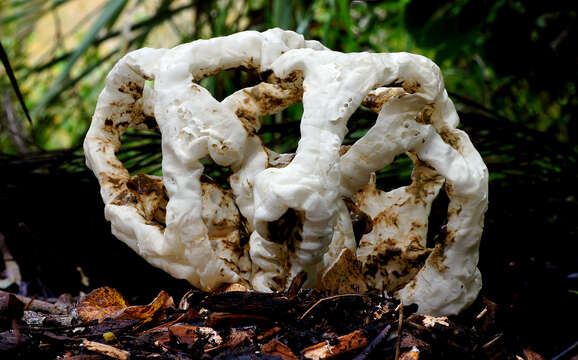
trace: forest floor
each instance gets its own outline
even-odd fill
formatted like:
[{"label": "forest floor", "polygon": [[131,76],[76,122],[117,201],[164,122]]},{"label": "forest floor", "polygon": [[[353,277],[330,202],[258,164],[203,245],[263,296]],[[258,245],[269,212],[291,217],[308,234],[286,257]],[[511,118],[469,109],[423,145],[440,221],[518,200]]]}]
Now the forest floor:
[{"label": "forest floor", "polygon": [[[422,360],[433,359],[493,359],[536,360],[547,359],[529,347],[524,347],[513,333],[503,326],[503,308],[482,296],[467,310],[458,316],[437,317],[416,313],[417,306],[401,306],[397,300],[376,293],[325,295],[317,291],[300,289],[305,276],[297,276],[286,293],[267,294],[247,291],[241,285],[233,285],[214,293],[191,290],[177,300],[163,290],[147,305],[129,305],[118,291],[109,287],[101,287],[78,299],[66,294],[56,299],[30,298],[7,292],[0,292],[0,357],[20,359],[160,359],[360,359]],[[572,346],[553,359],[576,359],[575,350]]]}]

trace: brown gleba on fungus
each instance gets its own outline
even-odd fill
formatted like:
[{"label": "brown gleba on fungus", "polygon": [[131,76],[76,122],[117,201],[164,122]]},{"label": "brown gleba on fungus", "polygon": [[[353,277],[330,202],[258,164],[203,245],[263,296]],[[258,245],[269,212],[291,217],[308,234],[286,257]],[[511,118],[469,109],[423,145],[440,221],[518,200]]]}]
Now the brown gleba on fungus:
[{"label": "brown gleba on fungus", "polygon": [[[332,51],[293,32],[274,29],[263,32],[247,31],[224,37],[196,41],[169,49],[141,49],[127,54],[112,69],[101,94],[84,145],[87,163],[99,180],[107,220],[111,221],[113,234],[155,266],[208,292],[226,283],[240,283],[257,291],[283,291],[298,272],[307,271],[307,287],[319,287],[340,261],[347,258],[359,263],[363,289],[372,288],[386,291],[407,303],[418,303],[420,311],[438,315],[456,314],[473,302],[481,287],[481,276],[477,268],[479,244],[487,202],[488,170],[466,134],[456,128],[459,120],[453,104],[448,97],[439,68],[427,58],[407,53],[343,53]],[[144,174],[130,175],[115,155],[121,145],[121,137],[128,127],[160,132],[162,139],[162,178]],[[265,147],[259,137],[260,117],[277,113],[300,100],[303,104],[300,141],[295,154],[278,154]],[[197,82],[224,70],[242,67],[264,74],[264,81],[254,87],[242,89],[219,102]],[[414,161],[411,185],[387,192],[376,189],[375,174],[404,152]],[[429,213],[432,203],[443,187],[449,199],[446,236],[431,249],[426,246]],[[348,148],[342,146],[349,117],[362,104],[379,114],[375,123],[364,136]],[[201,160],[206,157],[231,171],[229,191],[204,176]],[[358,217],[370,219],[373,225],[359,228]],[[240,241],[244,230],[249,232],[249,242]]]}]

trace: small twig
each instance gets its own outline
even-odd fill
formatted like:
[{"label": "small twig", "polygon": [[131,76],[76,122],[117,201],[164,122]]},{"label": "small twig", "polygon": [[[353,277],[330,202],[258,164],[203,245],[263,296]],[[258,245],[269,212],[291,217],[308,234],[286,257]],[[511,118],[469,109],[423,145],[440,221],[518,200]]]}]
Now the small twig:
[{"label": "small twig", "polygon": [[417,329],[425,331],[432,332],[432,329],[424,326],[420,324],[418,324],[408,319],[406,322],[406,324]]},{"label": "small twig", "polygon": [[257,335],[257,340],[262,341],[262,340],[270,337],[282,331],[282,328],[277,326],[272,328],[271,329],[266,331],[262,334],[258,336]]},{"label": "small twig", "polygon": [[325,359],[344,354],[348,352],[362,348],[367,346],[367,340],[365,337],[365,332],[362,330],[356,330],[348,334],[338,337],[336,343],[332,344],[327,340],[303,349],[302,354],[304,358],[314,360]]},{"label": "small twig", "polygon": [[385,338],[389,332],[389,331],[391,327],[389,324],[383,329],[382,329],[378,335],[372,341],[359,355],[354,358],[354,360],[363,360],[367,358],[371,353]]},{"label": "small twig", "polygon": [[476,320],[480,320],[488,311],[488,307],[487,306],[476,316]]},{"label": "small twig", "polygon": [[400,354],[401,340],[403,324],[403,306],[401,303],[399,306],[399,314],[398,325],[397,336],[396,345],[395,360],[399,360]]},{"label": "small twig", "polygon": [[575,349],[578,347],[578,341],[557,355],[552,358],[551,360],[559,360],[570,353]]},{"label": "small twig", "polygon": [[0,290],[0,295],[11,294],[27,305],[25,310],[40,311],[58,315],[65,314],[65,309],[55,304],[40,300],[36,300],[36,299],[14,294]]},{"label": "small twig", "polygon": [[482,349],[487,349],[494,345],[495,343],[503,337],[503,333],[500,333],[491,340],[482,346]]},{"label": "small twig", "polygon": [[336,295],[323,298],[319,300],[308,309],[304,314],[299,317],[300,320],[304,319],[311,311],[321,303],[325,301],[330,300],[337,298],[344,297],[368,297],[368,295],[360,294],[338,294],[340,295]]},{"label": "small twig", "polygon": [[85,340],[83,340],[82,345],[88,350],[110,357],[121,360],[127,360],[131,354],[127,351],[121,350],[112,346],[96,342]]}]

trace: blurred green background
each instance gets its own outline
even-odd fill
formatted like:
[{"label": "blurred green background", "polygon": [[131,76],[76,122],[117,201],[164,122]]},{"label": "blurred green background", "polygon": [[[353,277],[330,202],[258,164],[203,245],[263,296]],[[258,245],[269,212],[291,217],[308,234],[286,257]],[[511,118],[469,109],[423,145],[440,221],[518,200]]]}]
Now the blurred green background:
[{"label": "blurred green background", "polygon": [[[578,237],[577,160],[578,71],[576,6],[572,1],[400,0],[395,1],[295,0],[252,1],[230,0],[203,1],[167,0],[0,0],[0,41],[12,70],[0,69],[0,227],[33,292],[79,291],[77,265],[92,279],[91,286],[112,285],[128,294],[145,295],[132,279],[146,277],[150,293],[170,286],[168,276],[150,267],[110,235],[110,228],[101,215],[103,207],[93,175],[85,169],[81,145],[107,73],[126,52],[146,46],[169,48],[183,42],[226,35],[245,30],[265,30],[273,27],[294,30],[337,51],[411,52],[428,56],[442,68],[447,88],[458,109],[462,123],[490,170],[490,199],[480,256],[480,266],[484,279],[483,294],[511,310],[513,332],[527,343],[541,346],[545,355],[553,355],[573,338],[557,323],[562,318],[574,324],[577,318],[578,262],[575,249]],[[132,131],[126,134],[119,156],[131,172],[160,173],[160,137],[155,134]],[[293,152],[299,138],[299,121],[302,110],[298,104],[277,115],[264,119],[261,136],[266,144],[278,152]],[[202,81],[218,100],[252,81],[244,72],[228,71]],[[408,183],[412,163],[403,156],[378,174],[380,188],[389,189]],[[352,116],[346,143],[359,139],[376,118],[363,107]],[[8,75],[14,76],[31,119],[27,118]],[[207,174],[224,181],[225,171],[207,162]],[[546,335],[532,330],[539,326],[550,330]],[[429,230],[435,235],[438,230],[432,225]]]},{"label": "blurred green background", "polygon": [[[25,101],[32,114],[32,124],[26,122],[6,76],[0,77],[0,94],[3,104],[10,103],[14,125],[8,123],[4,110],[0,140],[0,153],[11,153],[72,148],[81,142],[106,75],[116,61],[129,51],[143,47],[170,47],[197,39],[226,35],[245,30],[263,30],[273,27],[294,30],[337,51],[413,52],[432,58],[443,70],[447,88],[459,102],[479,105],[515,123],[550,134],[559,141],[576,148],[576,126],[571,120],[578,103],[576,95],[576,10],[571,2],[552,1],[544,2],[464,0],[442,1],[411,0],[389,1],[356,1],[336,0],[314,1],[291,0],[257,1],[224,0],[214,1],[155,0],[151,1],[133,0],[86,1],[76,0],[0,0],[0,39],[13,69]],[[239,85],[234,73],[220,75],[204,84],[219,98]]]}]

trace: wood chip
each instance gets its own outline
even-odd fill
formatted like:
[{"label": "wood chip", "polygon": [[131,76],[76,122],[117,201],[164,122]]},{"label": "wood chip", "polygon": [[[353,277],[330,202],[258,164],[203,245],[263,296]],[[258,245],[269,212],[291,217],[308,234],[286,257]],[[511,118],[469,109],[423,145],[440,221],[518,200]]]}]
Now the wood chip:
[{"label": "wood chip", "polygon": [[298,358],[292,351],[289,347],[276,339],[273,339],[267,343],[261,346],[261,351],[263,354],[280,357],[283,360],[298,360]]},{"label": "wood chip", "polygon": [[476,320],[480,320],[488,311],[487,305],[476,317]]},{"label": "wood chip", "polygon": [[308,359],[316,360],[329,358],[367,346],[368,342],[363,330],[357,330],[353,332],[337,338],[338,344],[333,345],[328,342],[322,342],[306,348],[302,352],[304,357]]},{"label": "wood chip", "polygon": [[387,325],[384,329],[382,329],[378,335],[373,339],[365,349],[354,358],[354,360],[362,360],[367,359],[370,355],[384,340],[388,334],[391,327],[391,325]]},{"label": "wood chip", "polygon": [[99,354],[107,356],[116,359],[123,360],[127,360],[131,354],[127,351],[121,350],[109,345],[103,344],[96,342],[85,340],[83,340],[82,344],[87,350],[99,353]]},{"label": "wood chip", "polygon": [[286,293],[287,298],[289,299],[293,299],[298,295],[299,291],[300,290],[307,279],[307,273],[304,271],[300,271],[293,279]]},{"label": "wood chip", "polygon": [[257,337],[257,340],[261,341],[262,340],[270,337],[278,333],[282,330],[280,327],[274,327],[266,331]]},{"label": "wood chip", "polygon": [[[25,310],[36,311],[44,312],[52,314],[64,314],[66,311],[66,309],[62,307],[48,302],[27,297],[13,294],[19,300],[25,304]],[[7,295],[11,294],[11,293],[0,290],[0,295]]]}]

